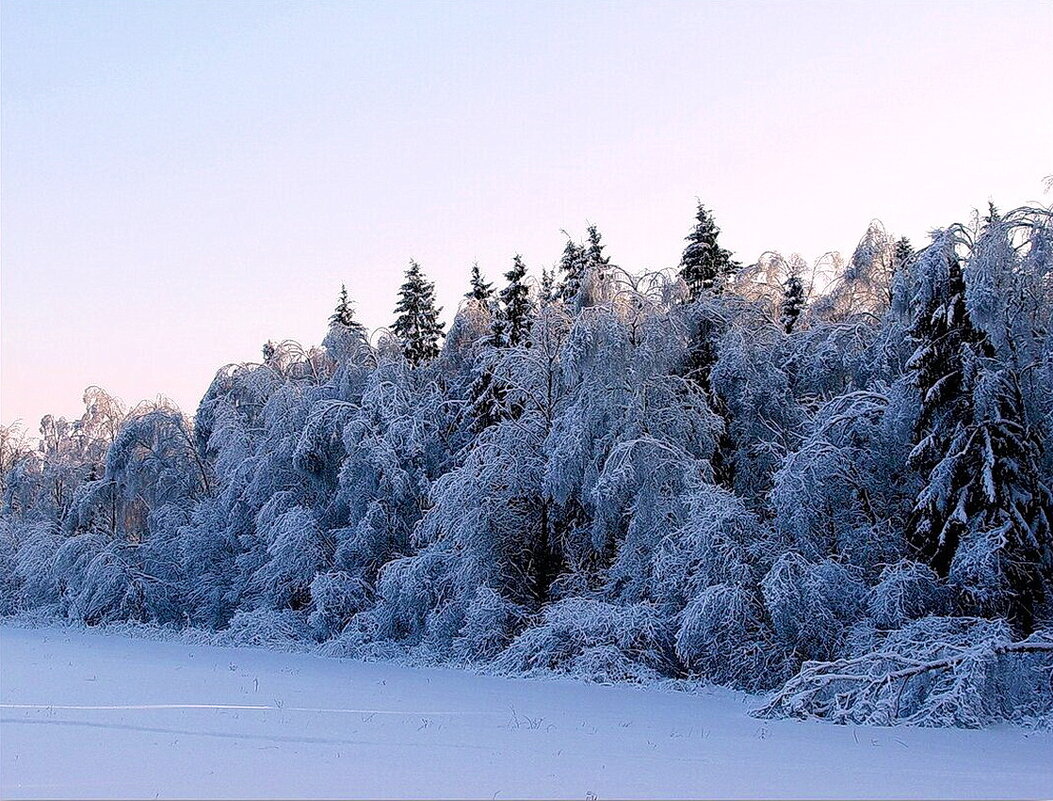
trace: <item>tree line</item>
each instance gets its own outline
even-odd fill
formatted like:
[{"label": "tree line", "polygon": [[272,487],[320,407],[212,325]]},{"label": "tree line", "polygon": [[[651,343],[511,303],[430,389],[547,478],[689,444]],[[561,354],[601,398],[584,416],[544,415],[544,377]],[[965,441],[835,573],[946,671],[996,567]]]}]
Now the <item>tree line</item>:
[{"label": "tree line", "polygon": [[1049,720],[1053,707],[1048,677],[1053,655],[1053,209],[1024,207],[936,230],[920,251],[873,222],[849,259],[830,253],[814,264],[770,251],[746,266],[723,246],[713,214],[700,202],[678,268],[635,275],[614,264],[595,225],[536,280],[516,255],[496,289],[476,264],[448,332],[422,266],[408,264],[391,328],[368,335],[343,287],[320,348],[268,342],[259,361],[219,369],[192,419],[164,400],[127,409],[100,388],[89,388],[80,420],[44,417],[35,444],[15,425],[0,430],[0,612],[65,617],[91,624],[128,620],[222,632],[236,641],[318,643],[326,653],[484,665],[509,672],[563,672],[597,681],[700,680],[774,694],[759,714],[812,716],[839,721],[973,726],[999,719]]}]

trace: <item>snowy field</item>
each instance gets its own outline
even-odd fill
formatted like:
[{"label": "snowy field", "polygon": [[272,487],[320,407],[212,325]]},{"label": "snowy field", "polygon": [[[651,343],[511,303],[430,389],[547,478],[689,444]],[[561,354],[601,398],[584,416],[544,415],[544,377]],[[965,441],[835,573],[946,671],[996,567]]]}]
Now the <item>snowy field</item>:
[{"label": "snowy field", "polygon": [[0,776],[2,798],[45,797],[586,797],[1053,797],[1053,735],[1011,728],[983,731],[864,728],[753,719],[745,713],[757,700],[718,689],[695,694],[485,676],[452,670],[418,669],[286,653],[141,640],[93,631],[0,627]]}]

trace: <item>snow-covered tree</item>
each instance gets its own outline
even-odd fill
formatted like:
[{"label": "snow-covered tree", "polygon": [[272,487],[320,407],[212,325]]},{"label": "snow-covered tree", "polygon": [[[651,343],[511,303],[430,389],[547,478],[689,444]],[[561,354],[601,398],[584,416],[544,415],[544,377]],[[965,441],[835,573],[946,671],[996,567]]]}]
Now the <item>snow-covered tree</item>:
[{"label": "snow-covered tree", "polygon": [[557,296],[569,304],[575,304],[584,284],[587,265],[584,246],[575,242],[568,236],[558,267],[561,278],[558,287]]},{"label": "snow-covered tree", "polygon": [[686,239],[687,243],[683,253],[679,269],[680,275],[688,286],[690,300],[696,300],[706,291],[720,291],[723,284],[741,265],[732,258],[732,253],[720,245],[718,241],[720,230],[711,213],[699,200],[696,211],[696,223]]},{"label": "snow-covered tree", "polygon": [[329,320],[331,326],[339,325],[365,338],[366,332],[364,326],[356,320],[352,303],[349,299],[346,286],[342,284],[337,304]]},{"label": "snow-covered tree", "polygon": [[581,245],[568,240],[556,277],[546,269],[537,290],[517,256],[497,297],[476,267],[444,342],[432,284],[412,262],[400,292],[395,327],[368,340],[343,287],[321,348],[269,340],[260,363],[230,364],[217,372],[191,420],[165,400],[132,407],[91,386],[80,418],[44,417],[35,442],[17,427],[0,428],[0,615],[29,609],[90,624],[129,620],[215,630],[218,642],[282,646],[315,639],[326,653],[478,664],[505,671],[564,672],[587,680],[647,683],[666,677],[775,692],[761,713],[858,722],[977,726],[1005,719],[1048,725],[1053,589],[1053,211],[1033,208],[989,213],[943,231],[920,253],[873,222],[849,259],[828,253],[813,264],[769,251],[741,270],[720,244],[712,216],[702,205],[680,269],[633,274],[612,264],[594,225]]},{"label": "snow-covered tree", "polygon": [[786,334],[792,333],[803,310],[805,303],[805,292],[802,280],[799,275],[791,275],[787,280],[781,304],[779,322]]},{"label": "snow-covered tree", "polygon": [[996,299],[989,298],[996,277],[988,275],[992,259],[983,252],[1007,236],[994,221],[967,263],[958,251],[969,244],[959,228],[939,233],[918,259],[919,278],[911,336],[917,347],[908,366],[921,403],[911,463],[926,477],[907,530],[914,550],[942,576],[949,576],[961,588],[965,610],[1006,615],[1025,633],[1032,629],[1037,608],[1043,601],[1050,577],[1050,523],[1053,518],[1053,501],[1039,474],[1039,443],[1028,427],[1018,382],[1012,364],[1001,358],[995,343],[1005,339],[995,330],[974,324],[973,314],[988,323]]},{"label": "snow-covered tree", "polygon": [[484,304],[489,302],[493,295],[494,291],[492,283],[486,282],[481,274],[478,263],[479,262],[475,262],[472,267],[470,279],[470,291],[464,296]]},{"label": "snow-covered tree", "polygon": [[514,258],[512,267],[505,274],[506,284],[499,293],[500,307],[495,319],[494,342],[500,346],[518,346],[526,342],[531,324],[533,305],[529,296],[529,288],[525,282],[526,274],[526,267],[518,253]]},{"label": "snow-covered tree", "polygon": [[391,329],[401,342],[403,353],[409,363],[415,366],[425,363],[437,357],[444,327],[439,318],[441,309],[435,306],[435,285],[426,279],[417,261],[411,261],[405,272],[405,280],[399,291],[399,300],[395,309],[397,317]]}]

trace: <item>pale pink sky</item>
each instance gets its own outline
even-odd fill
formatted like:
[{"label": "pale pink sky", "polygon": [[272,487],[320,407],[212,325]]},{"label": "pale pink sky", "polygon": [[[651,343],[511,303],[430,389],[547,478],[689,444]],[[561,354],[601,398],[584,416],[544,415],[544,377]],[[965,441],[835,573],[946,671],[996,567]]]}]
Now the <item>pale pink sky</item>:
[{"label": "pale pink sky", "polygon": [[449,320],[474,260],[495,280],[518,251],[535,271],[554,262],[562,249],[561,227],[581,235],[588,220],[599,225],[615,262],[636,269],[676,265],[698,194],[715,210],[727,245],[746,261],[771,248],[815,258],[828,249],[850,251],[873,217],[920,243],[929,228],[960,220],[992,198],[1002,207],[1053,200],[1041,180],[1053,170],[1053,4],[1048,2],[313,2],[2,1],[2,257],[0,423],[21,418],[32,432],[45,412],[79,416],[82,389],[96,383],[131,402],[163,392],[191,412],[217,367],[257,357],[267,338],[319,343],[341,282],[346,282],[368,327],[388,325],[405,262],[413,256],[436,281]]}]

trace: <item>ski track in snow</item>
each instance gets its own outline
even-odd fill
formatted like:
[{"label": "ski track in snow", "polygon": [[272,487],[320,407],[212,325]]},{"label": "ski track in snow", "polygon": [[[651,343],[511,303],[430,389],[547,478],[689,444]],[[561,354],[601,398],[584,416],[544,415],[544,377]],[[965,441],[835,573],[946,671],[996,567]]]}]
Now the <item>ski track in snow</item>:
[{"label": "ski track in snow", "polygon": [[446,713],[415,711],[397,711],[391,710],[277,706],[224,704],[148,704],[84,705],[32,704],[0,704],[0,709],[73,710],[147,710],[170,709],[196,709],[209,710],[222,709],[264,711],[268,710],[292,712],[378,714],[383,715],[438,715]]},{"label": "ski track in snow", "polygon": [[1005,726],[985,731],[850,727],[797,721],[755,720],[746,714],[758,699],[720,689],[688,694],[656,689],[586,685],[566,679],[536,680],[500,678],[447,669],[423,669],[264,650],[142,640],[96,631],[58,628],[22,629],[0,624],[0,796],[6,799],[33,797],[461,797],[484,798],[541,797],[1053,797],[1053,734]]}]

